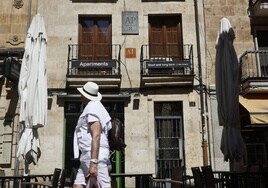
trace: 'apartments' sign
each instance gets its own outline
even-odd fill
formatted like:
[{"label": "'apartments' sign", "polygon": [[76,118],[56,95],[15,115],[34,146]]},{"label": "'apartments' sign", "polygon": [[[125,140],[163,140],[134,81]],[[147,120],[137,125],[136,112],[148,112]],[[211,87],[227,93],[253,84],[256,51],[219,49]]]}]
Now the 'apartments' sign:
[{"label": "'apartments' sign", "polygon": [[116,67],[116,62],[115,60],[109,61],[83,61],[75,60],[77,61],[72,61],[72,68],[89,68],[94,67],[94,68],[98,67],[102,67],[102,68],[106,67],[109,68]]}]

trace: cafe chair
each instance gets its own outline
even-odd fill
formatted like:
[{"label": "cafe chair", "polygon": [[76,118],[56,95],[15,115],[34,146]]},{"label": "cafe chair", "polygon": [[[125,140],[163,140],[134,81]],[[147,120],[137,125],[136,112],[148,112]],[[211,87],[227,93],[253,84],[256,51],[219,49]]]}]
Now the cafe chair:
[{"label": "cafe chair", "polygon": [[77,169],[73,167],[71,171],[70,177],[69,177],[65,179],[65,187],[69,187],[72,188],[76,177],[77,171]]},{"label": "cafe chair", "polygon": [[194,180],[194,182],[195,188],[204,188],[203,175],[199,167],[193,167],[191,168]]},{"label": "cafe chair", "polygon": [[156,177],[152,178],[152,186],[155,188],[166,188],[166,170],[162,168],[158,168],[157,172]]},{"label": "cafe chair", "polygon": [[66,175],[67,173],[65,169],[64,168],[61,172],[61,176],[60,176],[58,188],[64,188],[66,184],[65,185],[66,181]]},{"label": "cafe chair", "polygon": [[172,188],[182,188],[183,186],[183,167],[180,166],[172,168],[171,175],[171,180],[173,180],[172,183]]},{"label": "cafe chair", "polygon": [[40,188],[58,188],[59,186],[59,181],[61,174],[62,169],[56,168],[54,170],[53,176],[51,181],[35,182],[22,182],[22,188],[37,188],[35,187]]},{"label": "cafe chair", "polygon": [[192,184],[191,180],[193,177],[185,175],[185,170],[183,166],[176,166],[171,169],[171,179],[170,184],[171,182],[171,188],[190,188],[195,187]]},{"label": "cafe chair", "polygon": [[214,174],[212,170],[211,166],[202,166],[201,169],[202,169],[202,173],[204,177],[205,187],[208,188],[222,188],[224,185],[224,180],[217,178],[214,177]]},{"label": "cafe chair", "polygon": [[[4,186],[8,185],[8,187],[10,187],[10,183],[9,179],[2,178],[4,179],[0,179],[0,187],[3,187],[1,186],[6,187]],[[5,175],[5,170],[0,169],[0,178],[1,176],[4,177]]]}]

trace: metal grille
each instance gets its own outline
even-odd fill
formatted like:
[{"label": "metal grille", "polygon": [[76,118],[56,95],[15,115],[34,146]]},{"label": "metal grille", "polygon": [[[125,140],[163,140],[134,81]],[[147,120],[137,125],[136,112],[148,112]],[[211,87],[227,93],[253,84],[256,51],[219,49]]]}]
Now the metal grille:
[{"label": "metal grille", "polygon": [[155,118],[156,132],[156,157],[158,173],[158,176],[162,178],[170,178],[171,176],[171,169],[178,166],[182,166],[183,158],[183,144],[182,133],[181,116],[156,116]]}]

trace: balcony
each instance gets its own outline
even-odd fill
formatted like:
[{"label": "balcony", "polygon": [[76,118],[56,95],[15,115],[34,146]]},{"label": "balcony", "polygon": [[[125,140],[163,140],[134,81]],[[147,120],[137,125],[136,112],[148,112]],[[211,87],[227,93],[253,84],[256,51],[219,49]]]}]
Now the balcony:
[{"label": "balcony", "polygon": [[[193,86],[194,74],[193,49],[192,45],[186,44],[188,45],[184,45],[181,53],[177,52],[173,50],[179,47],[172,45],[142,45],[141,50],[140,60],[141,80],[141,87],[147,87],[170,86]],[[158,51],[159,53],[153,53],[159,55],[150,55],[153,48],[154,52]],[[163,55],[164,50],[168,55]],[[173,55],[175,54],[182,54],[180,55]]]},{"label": "balcony", "polygon": [[249,11],[248,13],[252,16],[268,16],[268,0],[249,0],[249,6],[248,11]]},{"label": "balcony", "polygon": [[258,51],[246,51],[239,59],[241,71],[241,92],[245,94],[248,93],[268,93],[268,50],[260,50]]},{"label": "balcony", "polygon": [[73,44],[68,46],[68,63],[67,76],[66,74],[67,80],[67,87],[72,88],[80,87],[81,86],[88,81],[92,81],[97,83],[101,88],[106,89],[120,89],[121,80],[120,59],[121,47],[119,44],[107,45],[81,45]]},{"label": "balcony", "polygon": [[267,17],[268,19],[268,0],[249,0],[248,14],[250,18],[251,24],[254,25],[259,25],[268,24]]}]

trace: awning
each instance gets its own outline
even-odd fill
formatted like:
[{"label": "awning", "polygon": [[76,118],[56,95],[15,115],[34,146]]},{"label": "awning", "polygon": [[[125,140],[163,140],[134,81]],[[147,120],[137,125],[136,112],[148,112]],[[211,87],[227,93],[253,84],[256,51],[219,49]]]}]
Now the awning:
[{"label": "awning", "polygon": [[242,106],[249,112],[250,120],[251,124],[268,124],[268,99],[248,99],[241,96],[239,96],[239,101]]}]

